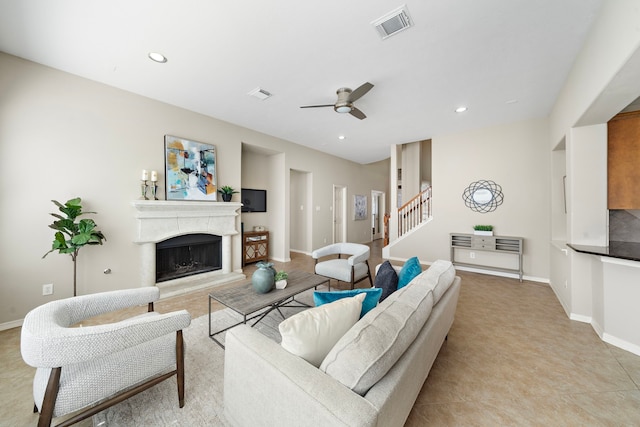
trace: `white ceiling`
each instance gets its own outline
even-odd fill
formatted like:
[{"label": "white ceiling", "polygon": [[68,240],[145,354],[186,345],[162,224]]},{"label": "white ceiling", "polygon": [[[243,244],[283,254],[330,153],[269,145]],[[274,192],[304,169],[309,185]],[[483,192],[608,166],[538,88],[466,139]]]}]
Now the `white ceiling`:
[{"label": "white ceiling", "polygon": [[[442,134],[548,115],[603,0],[412,0],[393,2],[381,0],[338,1],[248,0],[241,1],[195,0],[0,0],[0,50],[26,59],[313,148],[360,163],[369,163],[389,157],[389,145],[423,140]],[[361,121],[348,114],[337,114],[332,108],[300,109],[300,105],[334,104],[338,87],[354,88],[367,81],[376,86],[355,104],[369,117]],[[370,23],[405,3],[415,26],[383,41]],[[263,102],[246,94],[259,86],[274,95]],[[168,63],[158,64],[146,58],[149,51],[159,51],[168,57]],[[464,104],[469,110],[456,115],[454,109]]]}]

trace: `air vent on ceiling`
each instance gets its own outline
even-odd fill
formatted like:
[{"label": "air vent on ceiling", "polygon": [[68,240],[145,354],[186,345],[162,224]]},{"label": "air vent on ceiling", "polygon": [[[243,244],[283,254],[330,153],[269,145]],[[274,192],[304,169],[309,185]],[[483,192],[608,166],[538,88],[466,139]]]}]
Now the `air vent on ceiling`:
[{"label": "air vent on ceiling", "polygon": [[261,100],[265,100],[273,95],[269,92],[259,87],[258,87],[248,93],[248,95],[255,97]]},{"label": "air vent on ceiling", "polygon": [[409,15],[406,5],[403,5],[380,18],[372,22],[372,24],[376,29],[381,37],[385,39],[402,31],[408,28],[412,25],[412,21]]}]

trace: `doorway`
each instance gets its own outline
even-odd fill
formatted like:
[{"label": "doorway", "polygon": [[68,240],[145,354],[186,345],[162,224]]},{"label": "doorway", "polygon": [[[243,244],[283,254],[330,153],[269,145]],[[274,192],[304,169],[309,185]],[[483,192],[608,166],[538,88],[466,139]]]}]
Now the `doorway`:
[{"label": "doorway", "polygon": [[385,197],[385,193],[381,191],[373,190],[371,192],[372,207],[371,210],[371,227],[372,231],[371,236],[372,241],[375,240],[383,238],[384,224],[383,225],[384,218],[385,206],[386,202]]},{"label": "doorway", "polygon": [[310,172],[301,171],[290,169],[290,219],[289,224],[290,246],[291,251],[309,254],[311,251],[311,234],[312,228],[308,225],[312,223],[311,216],[312,212],[311,205],[312,187],[311,185],[312,177]]},{"label": "doorway", "polygon": [[347,233],[346,226],[346,195],[347,191],[346,187],[338,185],[333,185],[333,243],[339,243],[346,242],[346,237]]}]

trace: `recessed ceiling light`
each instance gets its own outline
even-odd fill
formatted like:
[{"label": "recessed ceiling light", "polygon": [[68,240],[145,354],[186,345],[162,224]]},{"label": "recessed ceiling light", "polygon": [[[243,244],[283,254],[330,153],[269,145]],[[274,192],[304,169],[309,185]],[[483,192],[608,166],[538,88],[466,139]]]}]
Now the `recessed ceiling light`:
[{"label": "recessed ceiling light", "polygon": [[456,108],[455,111],[457,113],[461,113],[467,111],[467,107],[463,106]]},{"label": "recessed ceiling light", "polygon": [[346,137],[343,135],[339,135],[338,138],[340,140],[344,140]]},{"label": "recessed ceiling light", "polygon": [[149,58],[154,61],[160,63],[165,63],[167,62],[167,58],[163,55],[157,52],[150,52],[148,55]]},{"label": "recessed ceiling light", "polygon": [[512,99],[505,102],[507,104],[514,104],[518,102],[518,100],[516,99]]}]

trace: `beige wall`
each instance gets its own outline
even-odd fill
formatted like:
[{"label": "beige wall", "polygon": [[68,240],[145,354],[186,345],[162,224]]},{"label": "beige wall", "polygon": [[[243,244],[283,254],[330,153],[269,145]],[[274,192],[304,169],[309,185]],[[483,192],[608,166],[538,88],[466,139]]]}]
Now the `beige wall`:
[{"label": "beige wall", "polygon": [[[55,253],[42,260],[42,256],[51,246],[54,231],[47,227],[56,208],[49,200],[65,201],[76,196],[82,196],[86,210],[98,211],[94,218],[107,238],[105,246],[83,248],[78,258],[78,292],[82,294],[139,286],[139,247],[132,242],[136,225],[131,201],[139,197],[139,177],[142,169],[157,170],[164,179],[163,136],[169,134],[216,145],[218,160],[218,182],[238,188],[245,184],[241,159],[243,142],[281,153],[270,156],[263,173],[268,174],[271,204],[266,221],[276,236],[272,244],[275,256],[288,258],[288,194],[289,170],[293,168],[313,172],[313,204],[321,209],[314,214],[313,246],[317,247],[323,236],[330,236],[331,185],[336,181],[348,186],[350,194],[370,194],[371,189],[385,188],[388,177],[388,162],[365,166],[332,157],[301,146],[182,109],[155,101],[0,53],[0,279],[0,328],[16,325],[31,308],[51,300],[70,296],[72,292],[72,262],[70,257]],[[368,221],[359,221],[349,226],[349,238],[353,241],[367,241]],[[240,237],[233,238],[234,269],[240,269]],[[42,296],[42,284],[54,283],[54,296]],[[102,274],[109,267],[113,274]]]},{"label": "beige wall", "polygon": [[[450,259],[449,248],[449,232],[472,233],[474,224],[489,224],[494,226],[494,233],[498,235],[524,237],[524,276],[545,279],[549,277],[549,250],[548,243],[550,238],[549,209],[549,192],[550,158],[548,152],[548,120],[538,119],[455,134],[438,136],[432,139],[433,220],[424,226],[413,236],[398,241],[391,251],[391,257],[401,259],[417,255],[422,262],[432,262],[438,259]],[[482,179],[491,180],[502,186],[505,201],[493,213],[477,213],[466,207],[462,198],[463,192],[471,183]],[[478,258],[484,254],[477,253]]]}]

